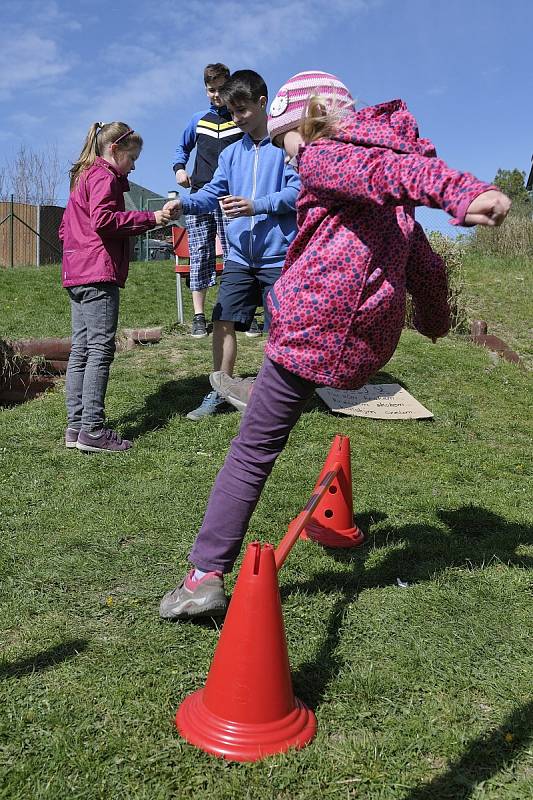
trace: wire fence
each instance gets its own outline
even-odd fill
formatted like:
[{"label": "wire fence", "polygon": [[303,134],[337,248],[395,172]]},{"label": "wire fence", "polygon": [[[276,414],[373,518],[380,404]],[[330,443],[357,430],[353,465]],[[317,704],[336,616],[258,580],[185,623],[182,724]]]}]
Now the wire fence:
[{"label": "wire fence", "polygon": [[[133,250],[133,257],[138,261],[148,261],[170,259],[174,257],[174,252],[172,242],[172,225],[168,226],[159,226],[146,232],[145,234],[136,238]],[[168,198],[160,197],[146,197],[141,199],[141,210],[157,211],[162,209],[164,205],[168,202]]]}]

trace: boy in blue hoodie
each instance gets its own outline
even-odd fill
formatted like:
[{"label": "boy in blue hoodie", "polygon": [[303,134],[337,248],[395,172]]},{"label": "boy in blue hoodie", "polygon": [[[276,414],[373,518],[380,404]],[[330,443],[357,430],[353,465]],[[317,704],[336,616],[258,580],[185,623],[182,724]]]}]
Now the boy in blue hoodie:
[{"label": "boy in blue hoodie", "polygon": [[[213,314],[213,369],[233,376],[237,348],[236,331],[249,330],[258,305],[265,307],[265,330],[269,322],[265,296],[280,275],[288,247],[296,233],[296,201],[300,186],[298,175],[290,164],[286,164],[283,151],[271,144],[267,131],[267,87],[262,77],[252,70],[239,70],[234,72],[219,92],[234,121],[244,134],[243,138],[221,151],[217,169],[212,179],[194,194],[180,198],[181,209],[186,215],[204,214],[214,210],[220,205],[228,221],[227,230],[228,253]],[[192,420],[198,420],[221,409],[227,403],[215,391],[211,391],[197,408],[186,416]]]},{"label": "boy in blue hoodie", "polygon": [[[211,180],[216,169],[220,153],[224,148],[240,139],[242,134],[233,121],[218,91],[230,76],[229,68],[220,62],[206,65],[204,72],[204,82],[210,105],[209,110],[194,114],[182,135],[175,153],[173,167],[178,185],[196,192]],[[216,283],[216,237],[218,233],[225,258],[227,254],[224,220],[218,206],[210,213],[186,217],[190,256],[190,283],[194,313],[191,334],[195,339],[207,336],[204,308],[207,289]],[[196,146],[196,156],[192,175],[187,174],[186,166],[192,151]]]}]

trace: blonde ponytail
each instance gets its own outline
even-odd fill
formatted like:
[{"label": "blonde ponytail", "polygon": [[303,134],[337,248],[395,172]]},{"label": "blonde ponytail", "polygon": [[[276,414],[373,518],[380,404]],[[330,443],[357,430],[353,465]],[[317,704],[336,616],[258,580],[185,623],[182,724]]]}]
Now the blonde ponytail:
[{"label": "blonde ponytail", "polygon": [[314,95],[309,98],[304,118],[302,120],[298,129],[306,144],[321,138],[330,138],[334,136],[342,125],[342,121],[346,113],[347,109],[353,110],[353,105],[349,106],[345,103],[339,105],[332,103],[331,99],[320,95]]}]

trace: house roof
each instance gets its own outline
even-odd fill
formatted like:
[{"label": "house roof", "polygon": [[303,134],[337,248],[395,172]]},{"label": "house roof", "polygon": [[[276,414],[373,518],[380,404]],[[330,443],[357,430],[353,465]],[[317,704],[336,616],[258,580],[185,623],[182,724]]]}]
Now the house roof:
[{"label": "house roof", "polygon": [[526,184],[526,189],[529,191],[533,191],[533,155],[532,157],[532,164],[528,178]]},{"label": "house roof", "polygon": [[129,180],[130,191],[124,194],[125,204],[127,210],[156,210],[160,205],[154,201],[159,200],[166,202],[166,198],[157,193]]}]

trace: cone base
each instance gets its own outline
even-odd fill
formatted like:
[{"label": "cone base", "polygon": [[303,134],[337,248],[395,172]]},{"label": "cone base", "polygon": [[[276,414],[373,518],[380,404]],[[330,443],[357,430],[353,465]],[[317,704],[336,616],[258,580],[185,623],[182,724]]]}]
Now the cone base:
[{"label": "cone base", "polygon": [[284,752],[290,748],[302,748],[312,740],[316,734],[317,724],[315,715],[303,702],[295,698],[295,708],[281,719],[264,723],[245,723],[224,719],[212,713],[203,702],[204,689],[200,689],[187,697],[180,706],[176,715],[176,725],[181,735],[190,743],[211,754],[234,761],[245,762],[256,761],[269,755]]},{"label": "cone base", "polygon": [[326,547],[333,548],[344,548],[357,547],[364,543],[364,534],[357,526],[344,530],[336,530],[324,527],[316,523],[310,522],[302,532],[301,538],[314,541]]}]

